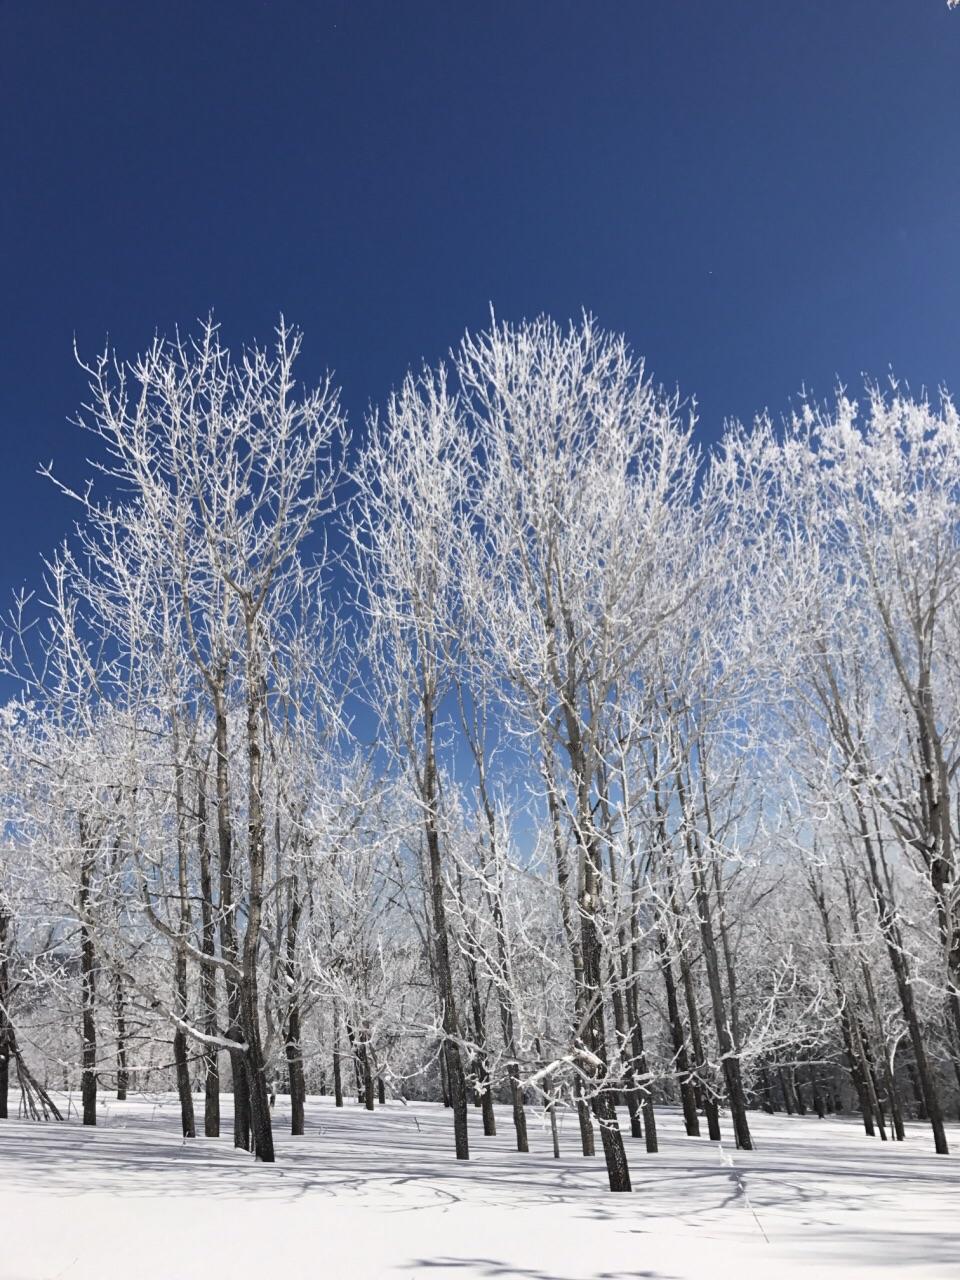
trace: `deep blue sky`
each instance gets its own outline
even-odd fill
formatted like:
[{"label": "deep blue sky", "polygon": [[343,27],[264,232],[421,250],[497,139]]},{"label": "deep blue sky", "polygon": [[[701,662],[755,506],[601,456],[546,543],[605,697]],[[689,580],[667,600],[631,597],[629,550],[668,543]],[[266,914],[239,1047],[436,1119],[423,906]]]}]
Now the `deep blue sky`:
[{"label": "deep blue sky", "polygon": [[354,422],[414,364],[440,357],[465,327],[483,325],[490,300],[504,318],[592,309],[605,325],[624,330],[657,377],[699,398],[705,439],[729,416],[782,408],[803,383],[826,395],[835,380],[894,368],[913,383],[960,382],[960,16],[939,0],[643,0],[630,2],[357,0],[162,0],[0,0],[0,233],[2,244],[0,423],[0,592],[38,574],[40,557],[66,530],[72,511],[35,472],[51,456],[73,478],[90,443],[65,422],[84,394],[70,342],[92,355],[107,334],[125,355],[215,307],[230,340],[267,336],[280,309],[306,331],[305,375],[334,367]]}]

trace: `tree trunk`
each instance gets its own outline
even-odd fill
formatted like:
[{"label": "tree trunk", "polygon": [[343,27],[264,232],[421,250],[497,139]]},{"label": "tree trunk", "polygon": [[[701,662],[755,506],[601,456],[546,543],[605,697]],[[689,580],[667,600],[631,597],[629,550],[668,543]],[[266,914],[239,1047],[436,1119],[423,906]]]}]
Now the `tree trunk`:
[{"label": "tree trunk", "polygon": [[180,1107],[182,1133],[184,1138],[192,1138],[196,1136],[194,1110],[185,1033],[177,1028],[173,1041],[173,1050],[176,1073],[177,1089]]},{"label": "tree trunk", "polygon": [[[242,996],[239,977],[240,959],[236,925],[236,908],[233,889],[233,834],[230,813],[230,797],[228,727],[225,699],[226,672],[221,668],[217,674],[213,691],[214,698],[216,745],[215,749],[220,897],[219,925],[222,956],[233,966],[226,974],[228,1026],[228,1038],[242,1043]],[[249,1091],[243,1050],[230,1050],[232,1087],[234,1100],[234,1144],[236,1148],[249,1150],[251,1121]]]},{"label": "tree trunk", "polygon": [[798,1075],[795,1064],[789,1064],[787,1068],[787,1073],[791,1082],[791,1086],[795,1099],[797,1110],[800,1116],[805,1116],[807,1108],[802,1088],[802,1082]]},{"label": "tree trunk", "polygon": [[915,1065],[912,1061],[908,1060],[907,1065],[908,1076],[910,1080],[916,1106],[917,1119],[924,1122],[927,1118],[924,1102],[923,1095]]},{"label": "tree trunk", "polygon": [[261,1038],[257,971],[261,932],[265,862],[265,825],[262,800],[263,764],[261,737],[265,720],[264,704],[265,694],[256,634],[256,616],[248,601],[245,622],[247,711],[246,718],[248,852],[249,878],[246,925],[242,951],[242,1000],[243,1031],[247,1044],[245,1059],[249,1089],[251,1129],[256,1160],[271,1164],[275,1159],[268,1085]]},{"label": "tree trunk", "polygon": [[[592,1081],[593,1096],[590,1104],[599,1125],[610,1189],[614,1192],[628,1192],[632,1189],[625,1150],[610,1089],[606,1083],[607,1057],[603,1002],[602,940],[595,913],[599,898],[600,863],[595,847],[586,846],[584,850],[584,873],[579,900],[581,919],[581,943],[584,966],[584,983],[589,1010],[584,1029],[583,1042],[588,1054],[588,1071]],[[580,818],[590,820],[589,804],[581,795]]]},{"label": "tree trunk", "polygon": [[287,1062],[291,1103],[291,1135],[302,1136],[304,1132],[305,1114],[305,1082],[301,1038],[300,988],[298,984],[297,941],[302,904],[295,890],[291,890],[286,937],[285,973],[291,994],[285,1031],[285,1054]]},{"label": "tree trunk", "polygon": [[271,1163],[275,1160],[268,1086],[259,1025],[256,982],[248,980],[244,985],[242,1008],[243,1019],[242,1028],[247,1044],[247,1050],[243,1057],[248,1089],[250,1129],[254,1154],[258,1161]]},{"label": "tree trunk", "polygon": [[80,828],[82,853],[79,888],[81,998],[81,1080],[82,1118],[84,1126],[95,1126],[97,1118],[97,1050],[95,1012],[96,986],[96,965],[93,935],[90,918],[90,891],[93,868],[94,847],[84,821],[81,817]]},{"label": "tree trunk", "polygon": [[[584,975],[582,947],[571,904],[570,887],[570,872],[566,847],[563,840],[554,772],[553,755],[548,737],[542,739],[543,753],[543,769],[551,827],[557,877],[558,893],[562,924],[571,957],[574,982],[574,1006],[576,1026],[582,1025],[586,1014]],[[582,1153],[584,1157],[593,1157],[595,1153],[595,1141],[590,1107],[583,1095],[582,1081],[578,1073],[575,1077],[573,1086],[577,1110]]]},{"label": "tree trunk", "polygon": [[687,1136],[700,1136],[700,1130],[695,1097],[690,1077],[685,1038],[679,1010],[676,987],[666,934],[661,927],[658,931],[658,948],[660,956],[660,965],[664,980],[666,992],[668,1020],[670,1028],[674,1060],[678,1074],[685,1128]]},{"label": "tree trunk", "polygon": [[[828,966],[832,980],[839,1019],[842,1039],[852,1082],[857,1095],[866,1135],[874,1136],[873,1116],[880,1113],[870,1096],[869,1071],[862,1053],[862,1045],[858,1050],[856,1037],[848,1006],[848,1001],[836,952],[831,922],[822,881],[815,879],[812,872],[809,879],[812,894],[820,916],[825,938]],[[882,1138],[886,1140],[886,1135],[881,1128]]]},{"label": "tree trunk", "polygon": [[592,1158],[595,1154],[595,1140],[593,1122],[589,1105],[583,1095],[583,1084],[578,1074],[574,1080],[574,1091],[581,1142],[582,1156]]},{"label": "tree trunk", "polygon": [[[709,1140],[717,1142],[721,1141],[718,1105],[710,1082],[706,1077],[706,1060],[703,1043],[699,1010],[688,958],[682,946],[679,953],[680,970],[690,1029],[692,1053],[697,1074],[701,1082],[703,1111],[707,1120]],[[675,901],[672,908],[677,911]]]},{"label": "tree trunk", "polygon": [[759,1072],[763,1094],[762,1109],[768,1114],[774,1114],[776,1110],[775,1102],[773,1092],[773,1085],[765,1062],[760,1065]]},{"label": "tree trunk", "polygon": [[365,1092],[364,1073],[361,1050],[357,1035],[350,1021],[348,1019],[345,1024],[349,1044],[351,1049],[351,1057],[354,1075],[354,1087],[359,1107],[365,1105]]},{"label": "tree trunk", "polygon": [[593,815],[586,752],[576,712],[568,696],[564,708],[567,737],[566,747],[576,790],[577,845],[580,851],[577,904],[580,916],[580,945],[583,963],[583,1002],[587,1013],[581,1020],[583,1045],[587,1052],[587,1071],[593,1091],[591,1106],[600,1128],[610,1190],[614,1192],[628,1192],[632,1189],[624,1144],[607,1078],[608,1064],[604,1010],[603,940],[597,918],[602,889],[602,862]]},{"label": "tree trunk", "polygon": [[[205,765],[197,767],[197,838],[199,858],[201,904],[201,948],[204,955],[214,957],[216,953],[216,933],[212,870],[207,833],[207,813]],[[217,1049],[211,1045],[204,1045],[202,1051],[204,1078],[204,1136],[212,1138],[220,1137],[220,1100],[219,1057]],[[215,1036],[218,1030],[217,970],[213,963],[200,966],[200,992],[204,1031],[206,1035]]]},{"label": "tree trunk", "polygon": [[116,1087],[116,1097],[118,1101],[126,1101],[129,1082],[125,1009],[125,999],[122,975],[117,971],[114,981],[114,1008],[116,1035],[116,1058],[117,1064]]},{"label": "tree trunk", "polygon": [[[612,908],[621,917],[616,937],[616,956],[610,955],[609,964],[611,997],[619,1054],[624,1066],[624,1095],[628,1111],[632,1137],[639,1139],[645,1137],[642,1115],[643,1100],[649,1099],[649,1090],[638,1088],[637,1071],[646,1074],[646,1063],[642,1053],[642,1036],[641,1041],[641,1057],[635,1053],[636,1037],[632,1033],[637,1028],[639,1017],[635,1001],[636,989],[636,975],[631,975],[631,951],[621,907],[618,913],[619,883],[616,859],[611,838],[612,832],[608,806],[605,799],[602,810],[608,842],[608,860]],[[631,899],[631,918],[634,913]]]},{"label": "tree trunk", "polygon": [[825,1116],[825,1108],[823,1094],[820,1085],[816,1063],[811,1063],[807,1065],[813,1102],[813,1106],[818,1119],[823,1119]]},{"label": "tree trunk", "polygon": [[455,1155],[458,1160],[469,1160],[469,1153],[466,1088],[462,1060],[457,1040],[458,1028],[447,928],[442,867],[437,819],[438,809],[438,791],[433,736],[433,704],[429,693],[425,690],[423,704],[426,751],[423,769],[423,793],[434,939],[441,1019],[444,1036],[442,1051],[446,1068],[447,1083],[454,1116]]},{"label": "tree trunk", "polygon": [[333,1042],[332,1061],[335,1104],[336,1108],[342,1108],[344,1104],[343,1094],[340,1043],[340,1015],[338,1002],[334,997],[332,1010],[333,1026]]},{"label": "tree trunk", "polygon": [[621,1056],[625,1063],[624,1071],[625,1079],[624,1097],[630,1122],[631,1137],[639,1139],[643,1138],[643,1128],[640,1095],[636,1082],[632,1059],[632,1047],[624,1004],[624,994],[620,986],[611,959],[611,989],[615,1028]]},{"label": "tree trunk", "polygon": [[[497,1000],[504,1046],[508,1060],[506,1067],[510,1090],[513,1121],[518,1153],[528,1153],[528,1136],[516,1041],[513,1001],[512,971],[502,907],[502,886],[498,856],[498,846],[494,843],[493,855],[497,872],[496,890],[488,894],[488,901],[495,930],[500,978],[496,985]],[[490,810],[488,817],[491,834],[491,842],[495,842],[494,814]]]},{"label": "tree trunk", "polygon": [[299,1007],[295,1004],[291,1010],[288,1020],[285,1049],[288,1069],[291,1104],[291,1135],[302,1136],[304,1132],[305,1118],[305,1086],[302,1055]]},{"label": "tree trunk", "polygon": [[887,1141],[886,1124],[885,1117],[880,1097],[872,1052],[867,1032],[860,1018],[856,1016],[851,1019],[851,1029],[861,1062],[865,1088],[869,1098],[872,1111],[875,1116],[880,1135],[882,1141]]},{"label": "tree trunk", "polygon": [[[465,952],[464,957],[475,1040],[477,1047],[474,1063],[476,1100],[482,1111],[482,1123],[484,1136],[496,1136],[496,1124],[489,1070],[486,1062],[485,1051],[486,1038],[485,1017],[481,996],[476,961],[472,954]],[[463,899],[461,875],[458,867],[457,874],[457,889],[462,905]]]},{"label": "tree trunk", "polygon": [[0,1120],[8,1119],[9,1066],[12,1055],[12,1029],[9,1019],[8,1012],[10,1001],[10,978],[8,950],[9,926],[10,918],[0,902]]},{"label": "tree trunk", "polygon": [[[645,1084],[641,1089],[643,1124],[646,1153],[653,1154],[658,1152],[658,1138],[653,1099],[650,1089]],[[649,1071],[645,1053],[642,1024],[634,993],[632,999],[631,1022],[632,1048],[635,1061],[640,1072],[645,1077]]]},{"label": "tree trunk", "polygon": [[174,988],[174,1002],[176,1015],[180,1021],[175,1030],[173,1048],[183,1137],[195,1138],[195,1119],[185,1034],[181,1026],[187,1017],[187,960],[184,944],[189,934],[192,921],[188,885],[186,813],[184,787],[184,772],[180,750],[179,723],[176,707],[172,715],[174,763],[179,902],[179,936],[181,940],[175,953]]},{"label": "tree trunk", "polygon": [[785,1109],[788,1116],[794,1115],[796,1111],[796,1099],[791,1079],[788,1071],[781,1065],[778,1069],[778,1075],[784,1100]]},{"label": "tree trunk", "polygon": [[448,1080],[448,1072],[447,1061],[441,1041],[440,1047],[439,1062],[439,1070],[441,1093],[441,1101],[444,1109],[452,1109],[452,1103]]},{"label": "tree trunk", "polygon": [[361,1037],[359,1046],[360,1062],[362,1074],[363,1102],[366,1110],[375,1111],[375,1098],[374,1079],[370,1059],[369,1047],[364,1033]]},{"label": "tree trunk", "polygon": [[898,924],[888,901],[885,885],[880,873],[879,858],[884,856],[882,847],[875,847],[863,807],[857,802],[860,829],[870,874],[876,912],[881,933],[885,941],[913,1051],[917,1070],[937,1154],[949,1154],[940,1100],[928,1060],[922,1032],[914,1001],[911,975]]},{"label": "tree trunk", "polygon": [[740,1062],[727,1019],[713,930],[711,908],[698,849],[693,864],[694,879],[702,949],[713,1010],[723,1072],[737,1147],[744,1150],[752,1150],[753,1146],[747,1118],[746,1098],[743,1089]]}]

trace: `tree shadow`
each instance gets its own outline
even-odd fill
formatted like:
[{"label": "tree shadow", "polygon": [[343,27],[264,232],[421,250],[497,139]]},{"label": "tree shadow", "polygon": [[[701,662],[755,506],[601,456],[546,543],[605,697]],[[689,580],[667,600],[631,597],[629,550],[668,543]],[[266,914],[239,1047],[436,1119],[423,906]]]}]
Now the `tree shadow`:
[{"label": "tree shadow", "polygon": [[[229,1096],[224,1097],[221,1139],[181,1139],[176,1098],[105,1105],[100,1128],[10,1121],[0,1124],[0,1179],[6,1188],[59,1196],[79,1196],[92,1191],[124,1197],[196,1196],[226,1200],[273,1199],[290,1203],[313,1196],[354,1202],[382,1215],[474,1207],[510,1212],[561,1205],[569,1218],[605,1223],[630,1232],[710,1240],[769,1239],[798,1253],[871,1265],[895,1264],[904,1267],[956,1259],[955,1245],[939,1223],[951,1224],[960,1189],[960,1161],[926,1152],[921,1128],[905,1144],[878,1144],[847,1124],[757,1119],[758,1150],[720,1152],[705,1139],[686,1139],[678,1116],[663,1110],[660,1154],[649,1156],[637,1142],[630,1145],[633,1195],[609,1195],[602,1159],[580,1157],[573,1126],[562,1135],[562,1160],[553,1160],[549,1133],[531,1125],[531,1154],[521,1156],[514,1150],[509,1112],[498,1113],[499,1136],[482,1138],[477,1117],[471,1115],[471,1161],[464,1163],[453,1158],[450,1113],[429,1104],[391,1105],[370,1113],[352,1104],[338,1111],[327,1101],[310,1100],[306,1136],[285,1137],[286,1101],[280,1099],[275,1116],[278,1164],[264,1166],[233,1146]],[[545,1272],[516,1270],[496,1258],[418,1260],[415,1265],[425,1269],[485,1267],[487,1276],[516,1275],[531,1280],[563,1280]],[[663,1273],[639,1270],[623,1276],[668,1280]],[[620,1273],[599,1271],[593,1280],[617,1280]],[[905,1215],[913,1219],[897,1230],[885,1228]]]},{"label": "tree shadow", "polygon": [[[398,1264],[398,1269],[431,1270],[441,1268],[448,1271],[465,1270],[472,1276],[488,1277],[492,1280],[502,1280],[515,1277],[519,1280],[572,1280],[558,1272],[518,1266],[491,1258],[479,1257],[438,1257],[413,1259],[403,1264]],[[596,1271],[590,1280],[682,1280],[673,1273],[646,1269],[625,1271]]]}]

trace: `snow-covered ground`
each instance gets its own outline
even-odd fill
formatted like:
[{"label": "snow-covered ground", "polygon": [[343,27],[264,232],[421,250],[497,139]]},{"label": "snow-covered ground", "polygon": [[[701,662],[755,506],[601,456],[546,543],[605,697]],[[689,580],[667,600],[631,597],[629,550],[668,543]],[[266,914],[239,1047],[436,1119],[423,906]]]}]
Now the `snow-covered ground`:
[{"label": "snow-covered ground", "polygon": [[[310,1099],[304,1138],[287,1137],[285,1099],[277,1105],[278,1164],[264,1167],[232,1149],[229,1139],[181,1141],[174,1098],[119,1103],[106,1099],[100,1127],[0,1122],[0,1280],[185,1280],[248,1276],[294,1280],[465,1280],[518,1277],[528,1280],[703,1280],[795,1277],[960,1277],[960,1156],[935,1157],[925,1128],[915,1124],[903,1145],[868,1140],[853,1120],[751,1116],[758,1150],[747,1154],[684,1137],[677,1113],[660,1113],[661,1153],[648,1157],[641,1143],[630,1142],[634,1195],[609,1194],[601,1160],[577,1156],[575,1123],[564,1124],[560,1161],[552,1160],[549,1133],[533,1125],[530,1156],[515,1154],[509,1112],[498,1113],[498,1137],[483,1139],[478,1114],[471,1113],[472,1161],[460,1166],[453,1158],[449,1115],[436,1105],[394,1103],[369,1114],[353,1103],[338,1112],[329,1099]],[[949,1138],[960,1152],[960,1131],[953,1125]]]}]

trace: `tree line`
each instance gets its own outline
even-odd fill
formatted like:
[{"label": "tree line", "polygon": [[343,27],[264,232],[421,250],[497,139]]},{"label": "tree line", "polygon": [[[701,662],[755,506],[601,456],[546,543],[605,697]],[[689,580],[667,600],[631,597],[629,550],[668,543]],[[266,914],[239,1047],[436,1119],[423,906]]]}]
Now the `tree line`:
[{"label": "tree line", "polygon": [[445,362],[409,375],[352,440],[336,386],[296,380],[301,335],[280,322],[273,345],[229,352],[213,320],[126,363],[109,350],[86,368],[90,392],[77,424],[93,436],[93,474],[78,488],[48,474],[78,511],[74,534],[44,561],[42,585],[15,598],[6,621],[3,666],[19,687],[1,714],[4,840],[0,863],[0,1119],[15,1081],[26,1115],[60,1116],[60,1091],[79,1089],[84,1124],[96,1124],[98,1091],[176,1087],[184,1136],[219,1137],[221,1092],[232,1094],[234,1144],[274,1160],[273,1094],[290,1093],[293,1135],[304,1133],[307,1093],[355,1094],[365,1108],[412,1096],[441,1099],[451,1110],[455,1156],[469,1159],[468,1107],[495,1133],[494,1100],[510,1104],[518,1152],[527,1152],[530,1110],[556,1130],[560,1112],[575,1114],[584,1155],[602,1151],[612,1191],[631,1190],[627,1134],[655,1154],[658,1107],[680,1106],[687,1133],[750,1148],[753,1111],[859,1112],[867,1136],[901,1140],[907,1118],[928,1122],[936,1152],[947,1153],[946,1118],[960,1104],[960,536],[960,421],[952,401],[889,385],[726,429],[714,447],[700,447],[693,408],[653,382],[626,342],[586,318],[565,328],[546,318],[466,336]]}]

